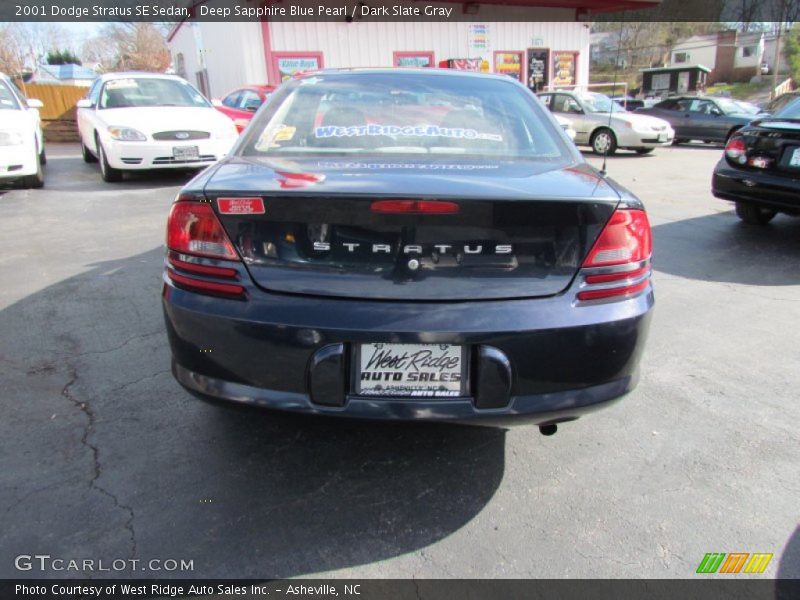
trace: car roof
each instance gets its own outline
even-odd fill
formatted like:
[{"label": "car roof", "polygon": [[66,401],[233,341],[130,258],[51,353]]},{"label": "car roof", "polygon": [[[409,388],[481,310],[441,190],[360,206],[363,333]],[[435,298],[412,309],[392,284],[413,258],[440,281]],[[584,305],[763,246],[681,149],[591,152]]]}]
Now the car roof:
[{"label": "car roof", "polygon": [[153,78],[173,80],[181,81],[185,81],[184,79],[176,75],[170,74],[151,72],[139,71],[126,71],[122,72],[111,72],[103,74],[98,78],[102,81],[124,78],[126,79],[141,78]]},{"label": "car roof", "polygon": [[427,76],[488,78],[519,83],[516,79],[500,74],[465,71],[455,69],[432,67],[355,67],[353,68],[329,68],[306,72],[296,78],[301,79],[307,77],[322,75],[336,75],[380,73],[381,74],[423,74]]}]

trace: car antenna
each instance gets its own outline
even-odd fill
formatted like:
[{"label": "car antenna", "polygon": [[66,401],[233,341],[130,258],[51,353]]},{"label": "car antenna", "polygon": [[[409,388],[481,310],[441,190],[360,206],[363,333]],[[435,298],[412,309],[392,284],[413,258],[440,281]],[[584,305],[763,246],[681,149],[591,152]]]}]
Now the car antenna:
[{"label": "car antenna", "polygon": [[[611,103],[609,107],[608,128],[610,131],[612,126],[613,104],[614,103],[613,96],[616,90],[617,80],[619,65],[619,61],[621,49],[622,34],[623,28],[623,22],[621,19],[620,21],[617,50],[614,68],[614,74],[612,86],[612,92]],[[607,166],[608,148],[607,146],[603,156],[603,162],[600,171],[601,176],[606,177],[607,175]],[[623,18],[625,11],[623,11]]]}]

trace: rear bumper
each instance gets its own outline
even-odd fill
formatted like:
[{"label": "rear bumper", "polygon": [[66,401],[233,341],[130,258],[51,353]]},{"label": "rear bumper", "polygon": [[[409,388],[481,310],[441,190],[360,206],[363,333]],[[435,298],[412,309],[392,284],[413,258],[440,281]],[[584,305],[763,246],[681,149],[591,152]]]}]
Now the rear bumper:
[{"label": "rear bumper", "polygon": [[[247,301],[219,299],[186,291],[165,281],[163,303],[176,380],[191,391],[210,397],[290,411],[370,419],[468,421],[500,424],[520,420],[539,424],[571,420],[607,404],[634,388],[637,378],[637,365],[645,342],[653,300],[652,288],[631,299],[581,306],[575,304],[573,288],[558,296],[540,299],[481,302],[425,303],[342,300],[274,294],[248,287]],[[359,342],[430,343],[462,344],[469,347],[471,379],[468,397],[441,399],[359,397],[352,393],[351,355]],[[339,350],[339,366],[325,367],[321,356],[330,349]],[[491,380],[499,363],[508,364],[508,377]],[[330,397],[341,397],[341,403],[327,402]]]},{"label": "rear bumper", "polygon": [[800,179],[752,170],[738,169],[731,167],[723,157],[715,168],[712,179],[712,192],[715,197],[726,200],[738,202],[747,202],[779,210],[787,210],[793,212],[800,211]]}]

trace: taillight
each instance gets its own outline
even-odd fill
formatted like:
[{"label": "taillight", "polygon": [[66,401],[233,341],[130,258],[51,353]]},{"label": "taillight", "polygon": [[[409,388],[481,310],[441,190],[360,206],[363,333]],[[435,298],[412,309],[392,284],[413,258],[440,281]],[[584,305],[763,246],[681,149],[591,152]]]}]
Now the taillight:
[{"label": "taillight", "polygon": [[652,241],[650,225],[646,214],[643,210],[624,209],[615,211],[601,233],[583,264],[584,268],[605,266],[637,262],[644,260],[650,257],[652,249]]},{"label": "taillight", "polygon": [[730,159],[741,164],[745,164],[747,160],[746,155],[747,147],[743,138],[738,136],[733,136],[728,141],[725,147],[725,155]]},{"label": "taillight", "polygon": [[168,217],[167,232],[167,247],[177,252],[193,255],[226,260],[238,260],[238,255],[209,203],[190,201],[179,201],[174,203]]},{"label": "taillight", "polygon": [[371,203],[371,211],[380,214],[454,214],[460,211],[459,205],[453,202],[443,201],[409,200],[382,200]]},{"label": "taillight", "polygon": [[[247,297],[245,288],[238,283],[239,273],[229,262],[227,266],[203,264],[197,257],[234,261],[240,260],[231,242],[209,203],[181,199],[173,204],[168,218],[167,231],[167,244],[169,251],[166,275],[176,286],[196,292],[243,300]],[[219,278],[226,281],[214,281]]]},{"label": "taillight", "polygon": [[648,288],[650,275],[650,259],[652,251],[652,235],[649,221],[645,212],[637,209],[621,209],[614,212],[590,251],[582,266],[582,288],[577,294],[578,300],[583,301],[629,297],[639,293]]}]

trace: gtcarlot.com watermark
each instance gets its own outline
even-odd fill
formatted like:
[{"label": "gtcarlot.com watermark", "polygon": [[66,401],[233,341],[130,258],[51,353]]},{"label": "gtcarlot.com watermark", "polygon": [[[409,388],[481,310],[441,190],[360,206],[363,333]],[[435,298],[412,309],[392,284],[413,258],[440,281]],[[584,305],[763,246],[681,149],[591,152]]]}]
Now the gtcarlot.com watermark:
[{"label": "gtcarlot.com watermark", "polygon": [[194,570],[193,560],[165,558],[166,559],[156,558],[147,560],[135,559],[99,559],[83,558],[79,559],[56,557],[45,554],[21,554],[16,557],[14,563],[16,570],[26,572],[94,572],[189,572]]}]

